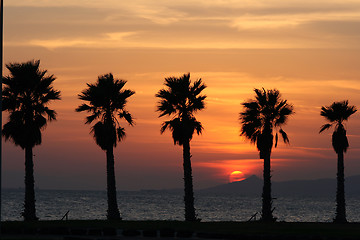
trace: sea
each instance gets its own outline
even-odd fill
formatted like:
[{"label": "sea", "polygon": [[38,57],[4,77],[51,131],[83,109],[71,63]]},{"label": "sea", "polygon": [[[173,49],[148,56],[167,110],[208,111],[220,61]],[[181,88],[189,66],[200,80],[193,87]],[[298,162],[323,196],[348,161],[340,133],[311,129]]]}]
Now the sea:
[{"label": "sea", "polygon": [[[99,220],[106,219],[107,199],[106,191],[47,190],[36,190],[36,203],[37,215],[40,220],[60,220],[64,217],[66,213],[69,220]],[[120,191],[117,193],[120,212],[123,220],[178,220],[180,221],[184,219],[184,212],[183,193],[180,191]],[[245,221],[259,219],[261,208],[261,196],[253,196],[224,195],[205,193],[195,193],[195,207],[199,218],[206,222],[213,221]],[[293,222],[331,222],[334,217],[336,204],[335,198],[325,197],[279,197],[274,200],[273,205],[275,208],[273,215],[280,221]],[[21,213],[23,209],[24,189],[5,189],[2,193],[2,208],[1,221],[13,221],[22,220]],[[347,204],[347,217],[349,222],[360,222],[360,196],[352,196],[346,198]]]}]

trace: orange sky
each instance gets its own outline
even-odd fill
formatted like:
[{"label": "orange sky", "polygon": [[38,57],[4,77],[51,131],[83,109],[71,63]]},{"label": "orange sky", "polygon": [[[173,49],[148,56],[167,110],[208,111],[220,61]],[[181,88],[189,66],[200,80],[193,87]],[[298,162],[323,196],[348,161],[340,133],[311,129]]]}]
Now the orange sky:
[{"label": "orange sky", "polygon": [[[298,0],[291,1],[277,0],[248,1],[232,0],[173,0],[125,0],[120,2],[116,0],[64,0],[60,1],[32,0],[5,0],[5,37],[4,57],[5,63],[41,59],[41,66],[57,77],[54,86],[62,92],[62,100],[51,105],[58,113],[58,121],[49,124],[44,133],[43,144],[34,149],[36,186],[42,188],[81,189],[105,189],[105,154],[94,142],[89,133],[89,126],[84,125],[85,114],[75,113],[74,109],[81,103],[77,98],[77,94],[86,87],[86,83],[96,81],[98,75],[111,72],[117,77],[128,81],[126,86],[137,93],[129,100],[128,109],[136,119],[135,127],[126,126],[127,138],[115,149],[117,189],[182,188],[182,154],[180,146],[174,146],[170,134],[160,135],[159,128],[163,119],[157,119],[155,94],[161,88],[165,77],[181,75],[190,71],[192,79],[202,78],[206,85],[206,109],[196,116],[205,128],[203,135],[195,136],[191,144],[195,188],[201,188],[228,182],[230,173],[238,169],[248,176],[254,174],[261,176],[262,164],[255,147],[239,136],[239,126],[238,116],[243,101],[253,97],[253,88],[277,88],[288,101],[293,104],[296,113],[284,128],[290,138],[291,146],[280,144],[273,152],[273,180],[310,179],[336,176],[336,156],[331,147],[331,131],[318,135],[319,128],[325,122],[319,115],[321,106],[346,99],[352,104],[360,108],[360,13],[360,1],[322,0],[318,1]],[[3,147],[3,186],[8,187],[23,187],[24,151],[6,142]],[[360,174],[360,162],[357,157],[360,153],[360,118],[357,112],[347,124],[350,147],[345,157],[346,176]]]}]

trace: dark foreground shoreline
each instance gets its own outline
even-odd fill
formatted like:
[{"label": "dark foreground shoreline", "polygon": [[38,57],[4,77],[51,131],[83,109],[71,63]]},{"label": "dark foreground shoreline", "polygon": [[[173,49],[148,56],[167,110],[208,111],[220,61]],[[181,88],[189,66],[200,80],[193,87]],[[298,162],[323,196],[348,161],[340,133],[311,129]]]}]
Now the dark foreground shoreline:
[{"label": "dark foreground shoreline", "polygon": [[273,223],[253,222],[192,222],[170,221],[116,221],[94,220],[71,220],[67,221],[45,221],[29,222],[9,221],[1,222],[2,235],[1,239],[62,239],[66,240],[87,239],[121,239],[125,238],[140,239],[152,239],[150,238],[165,239],[171,238],[180,239],[223,239],[246,240],[285,240],[289,239],[296,240],[351,240],[360,239],[360,223],[335,224],[333,223],[297,223],[277,222]]}]

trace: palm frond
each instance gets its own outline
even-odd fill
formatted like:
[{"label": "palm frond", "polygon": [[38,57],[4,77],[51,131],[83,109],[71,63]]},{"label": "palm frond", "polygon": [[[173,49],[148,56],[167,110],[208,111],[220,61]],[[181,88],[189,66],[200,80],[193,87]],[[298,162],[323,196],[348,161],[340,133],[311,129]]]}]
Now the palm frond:
[{"label": "palm frond", "polygon": [[354,106],[349,106],[348,104],[348,100],[344,100],[346,101],[335,102],[331,103],[333,104],[329,106],[322,106],[321,109],[321,116],[325,117],[328,121],[333,122],[338,122],[340,123],[344,121],[348,120],[349,117],[357,111],[356,107]]},{"label": "palm frond", "polygon": [[192,137],[194,132],[198,133],[196,134],[198,135],[202,134],[203,129],[204,129],[201,123],[202,122],[197,121],[196,118],[192,118],[190,121],[189,128],[190,129],[189,136],[190,140]]},{"label": "palm frond", "polygon": [[320,115],[326,118],[328,121],[333,122],[337,121],[338,120],[338,116],[334,113],[334,111],[331,107],[330,105],[330,107],[326,107],[322,106],[321,109]]},{"label": "palm frond", "polygon": [[205,108],[205,100],[207,96],[205,95],[201,95],[203,96],[200,96],[189,99],[189,103],[188,110],[191,112],[197,113],[196,112],[201,110]]},{"label": "palm frond", "polygon": [[280,128],[279,133],[280,133],[282,137],[284,142],[288,144],[289,144],[289,139],[286,132],[284,131],[282,131],[284,130]]},{"label": "palm frond", "polygon": [[177,110],[176,110],[175,106],[168,101],[164,100],[160,100],[159,103],[157,107],[157,111],[160,112],[159,118],[160,117],[167,115],[171,115],[175,113],[176,113]]},{"label": "palm frond", "polygon": [[199,95],[207,86],[202,82],[201,78],[197,80],[196,80],[190,88],[190,92],[195,96]]},{"label": "palm frond", "polygon": [[170,127],[171,121],[164,121],[161,126],[160,131],[161,134],[163,134],[168,128],[171,132],[171,125]]},{"label": "palm frond", "polygon": [[51,121],[56,120],[57,112],[54,110],[50,109],[46,107],[45,107],[44,111],[46,114],[49,121]]},{"label": "palm frond", "polygon": [[50,101],[55,100],[60,100],[61,98],[61,96],[60,91],[54,90],[53,88],[49,88],[51,89],[42,96],[40,96],[40,100],[41,104],[46,104]]},{"label": "palm frond", "polygon": [[117,128],[117,137],[119,142],[125,139],[126,135],[125,129],[121,127]]},{"label": "palm frond", "polygon": [[331,124],[325,124],[323,125],[322,125],[320,130],[319,133],[323,132],[323,131],[328,129],[333,125]]},{"label": "palm frond", "polygon": [[78,112],[86,111],[89,112],[96,110],[95,109],[94,107],[86,104],[82,104],[76,108],[75,111]]},{"label": "palm frond", "polygon": [[97,112],[92,112],[94,113],[86,117],[86,121],[85,124],[91,124],[94,120],[98,119],[101,115],[101,112],[99,111],[95,111]]},{"label": "palm frond", "polygon": [[133,126],[134,125],[134,121],[132,116],[128,111],[124,110],[119,113],[119,117],[120,119],[123,118],[129,123],[129,125]]},{"label": "palm frond", "polygon": [[193,84],[190,79],[190,72],[178,78],[176,77],[171,77],[165,78],[165,84],[166,88],[161,90],[155,95],[159,100],[157,107],[157,111],[160,113],[158,117],[162,117],[166,115],[172,116],[172,120],[163,122],[160,131],[162,134],[168,128],[172,133],[174,143],[181,145],[185,139],[191,140],[194,133],[201,134],[203,128],[200,122],[198,122],[194,116],[195,113],[205,108],[205,103],[206,95],[200,95],[202,91],[206,88],[201,79],[196,80]]},{"label": "palm frond", "polygon": [[181,120],[180,118],[174,118],[174,119],[167,121],[163,122],[163,123],[160,130],[161,133],[164,133],[167,129],[171,131],[174,143],[174,144],[178,144],[181,145],[183,140],[183,134],[184,134],[182,125]]},{"label": "palm frond", "polygon": [[275,121],[275,127],[280,126],[286,123],[287,120],[290,115],[294,114],[293,106],[287,103],[285,102],[287,101],[283,101],[284,104],[279,108],[276,109],[277,115],[277,117]]},{"label": "palm frond", "polygon": [[274,89],[271,89],[267,91],[267,105],[271,107],[272,108],[276,108],[276,105],[281,104],[281,102],[279,98],[280,98],[279,96],[280,94],[278,90]]},{"label": "palm frond", "polygon": [[248,122],[243,122],[241,130],[241,135],[247,137],[249,139],[251,139],[254,134],[258,134],[257,133],[262,131],[262,126],[261,122],[250,121]]},{"label": "palm frond", "polygon": [[266,90],[263,88],[262,90],[258,89],[254,89],[254,90],[256,94],[255,98],[256,98],[257,103],[261,106],[266,106],[267,102],[267,97]]}]

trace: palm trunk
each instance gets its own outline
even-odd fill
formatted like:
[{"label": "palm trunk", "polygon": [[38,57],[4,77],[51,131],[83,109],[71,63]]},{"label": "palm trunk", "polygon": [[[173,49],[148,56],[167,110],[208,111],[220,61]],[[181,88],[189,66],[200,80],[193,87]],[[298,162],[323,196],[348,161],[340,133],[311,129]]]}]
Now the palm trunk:
[{"label": "palm trunk", "polygon": [[115,174],[114,167],[114,162],[113,147],[111,146],[106,150],[107,164],[107,192],[108,202],[107,219],[110,220],[121,220],[120,213],[118,208],[116,192]]},{"label": "palm trunk", "polygon": [[337,184],[336,203],[337,203],[336,210],[336,216],[334,220],[334,222],[339,223],[345,223],[347,222],[346,217],[345,198],[345,194],[344,181],[345,181],[344,176],[344,154],[342,151],[338,153],[337,180]]},{"label": "palm trunk", "polygon": [[264,181],[262,197],[262,221],[271,222],[276,220],[277,219],[273,217],[272,212],[272,206],[271,185],[271,175],[270,158],[270,154],[265,154],[264,159],[263,182]]},{"label": "palm trunk", "polygon": [[191,161],[190,148],[190,144],[189,140],[185,140],[183,144],[183,158],[184,180],[184,190],[185,194],[184,198],[185,206],[185,221],[197,221],[196,217],[194,205],[193,181],[192,172]]},{"label": "palm trunk", "polygon": [[24,211],[22,214],[24,218],[24,221],[30,221],[39,220],[36,216],[35,201],[34,180],[33,156],[32,147],[26,147],[25,150],[25,192],[24,207]]}]

